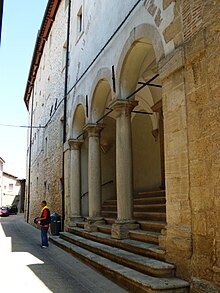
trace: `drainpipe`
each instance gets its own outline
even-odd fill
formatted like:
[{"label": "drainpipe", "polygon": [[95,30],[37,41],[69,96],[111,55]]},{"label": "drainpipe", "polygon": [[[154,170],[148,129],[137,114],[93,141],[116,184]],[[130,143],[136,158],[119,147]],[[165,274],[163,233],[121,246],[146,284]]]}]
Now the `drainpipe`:
[{"label": "drainpipe", "polygon": [[[32,89],[32,93],[31,110],[31,114],[30,131],[29,149],[29,156],[28,173],[28,183],[27,200],[27,213],[26,218],[28,224],[29,222],[30,204],[30,189],[31,179],[30,181],[31,173],[31,165],[32,147],[32,138],[33,120],[33,113],[34,95],[34,85],[33,83]],[[30,83],[30,81],[27,82]]]},{"label": "drainpipe", "polygon": [[61,227],[62,231],[64,231],[65,213],[65,187],[64,170],[65,168],[64,147],[66,140],[66,130],[67,110],[67,106],[68,80],[68,76],[69,56],[69,43],[70,27],[71,7],[71,0],[69,0],[68,9],[67,29],[66,51],[66,61],[65,76],[64,95],[64,110],[63,129],[63,156],[62,161],[63,159],[62,170],[62,220]]}]

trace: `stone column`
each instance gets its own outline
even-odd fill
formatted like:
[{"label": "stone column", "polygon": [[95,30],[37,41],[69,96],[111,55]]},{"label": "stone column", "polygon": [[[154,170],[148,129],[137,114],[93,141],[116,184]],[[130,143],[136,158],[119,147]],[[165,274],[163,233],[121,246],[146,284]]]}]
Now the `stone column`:
[{"label": "stone column", "polygon": [[[161,169],[161,184],[160,188],[164,190],[165,190],[165,172],[164,155],[164,130],[163,119],[163,115],[162,100],[160,100],[151,107],[151,108],[153,111],[158,113],[159,117],[159,129],[160,147],[160,151]],[[153,135],[153,130],[152,133]]]},{"label": "stone column", "polygon": [[81,145],[83,142],[83,140],[71,140],[71,138],[68,142],[70,146],[70,154],[71,152],[70,159],[70,174],[69,178],[70,184],[70,226],[74,226],[77,221],[82,221],[80,205],[81,176],[80,167],[80,151]]},{"label": "stone column", "polygon": [[101,164],[100,141],[100,133],[104,126],[100,124],[87,124],[83,129],[87,131],[89,139],[88,156],[88,182],[89,204],[89,213],[88,224],[90,224],[84,228],[87,230],[96,230],[94,224],[101,220],[100,214],[101,212]]},{"label": "stone column", "polygon": [[117,200],[117,221],[112,227],[112,237],[119,239],[128,238],[128,230],[137,227],[132,220],[133,216],[133,177],[132,154],[132,146],[131,123],[131,112],[138,103],[137,101],[119,100],[115,100],[110,106],[110,108],[114,109],[116,113],[116,178]]},{"label": "stone column", "polygon": [[64,230],[66,230],[67,229],[70,223],[69,224],[70,206],[70,184],[69,180],[70,170],[70,147],[68,143],[69,142],[65,142],[63,151],[64,153],[64,185],[65,191],[64,189],[65,195],[65,213]]}]

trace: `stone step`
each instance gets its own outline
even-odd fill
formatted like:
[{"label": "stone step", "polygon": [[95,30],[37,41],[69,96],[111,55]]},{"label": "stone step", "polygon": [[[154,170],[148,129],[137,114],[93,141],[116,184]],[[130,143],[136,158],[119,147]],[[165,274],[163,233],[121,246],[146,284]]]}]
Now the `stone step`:
[{"label": "stone step", "polygon": [[[76,228],[69,228],[68,231],[69,232],[82,237],[98,242],[106,244],[111,246],[116,247],[135,253],[145,256],[152,257],[159,260],[164,260],[165,256],[165,251],[162,249],[157,245],[150,243],[146,243],[131,239],[126,239],[122,240],[114,239],[108,234],[105,234],[101,232],[95,232],[91,233],[79,228],[75,227]],[[109,227],[111,227],[110,224]]]},{"label": "stone step", "polygon": [[114,205],[116,206],[117,204],[117,199],[109,199],[105,201],[102,205],[102,206],[106,204],[109,205],[107,204]]},{"label": "stone step", "polygon": [[161,230],[165,228],[166,224],[166,222],[164,221],[138,221],[136,222],[140,225],[140,229],[143,230],[159,232],[161,232]]},{"label": "stone step", "polygon": [[106,234],[111,234],[111,231],[112,225],[104,224],[102,225],[97,225],[98,231]]},{"label": "stone step", "polygon": [[[141,226],[139,227],[143,230],[151,231],[155,231],[159,232],[166,227],[166,222],[164,221],[147,221],[137,220],[139,221],[135,221]],[[106,224],[111,225],[115,223],[116,219],[112,218],[104,218]]]},{"label": "stone step", "polygon": [[141,220],[139,219],[144,220],[163,221],[167,220],[166,219],[166,213],[164,212],[134,212],[133,215],[134,219]]},{"label": "stone step", "polygon": [[[166,213],[164,212],[142,212],[138,211],[140,212],[134,212],[133,214],[133,218],[137,220],[146,220],[161,221],[165,221],[166,219]],[[107,218],[111,218],[116,219],[117,215],[117,212],[115,211],[102,211],[101,214],[102,217]]]},{"label": "stone step", "polygon": [[[164,204],[158,204],[160,203],[152,204],[145,204],[141,203],[143,204],[135,204],[133,208],[134,208],[134,211],[140,211],[138,210],[149,211],[165,211],[166,209],[166,205]],[[102,205],[102,211],[117,211],[117,206],[112,204],[108,204],[106,203]]]},{"label": "stone step", "polygon": [[104,217],[111,218],[115,218],[116,220],[117,216],[117,212],[115,211],[101,211],[101,216]]},{"label": "stone step", "polygon": [[142,197],[140,198],[136,198],[133,200],[134,204],[155,204],[159,203],[160,204],[165,204],[166,202],[166,198],[164,197]]},{"label": "stone step", "polygon": [[172,277],[170,278],[158,278],[147,275],[129,268],[105,258],[92,252],[77,246],[64,240],[59,237],[55,236],[51,236],[50,239],[53,243],[75,256],[81,259],[81,260],[97,269],[104,275],[109,278],[113,281],[127,289],[131,292],[146,293],[189,293],[189,285],[187,282],[177,278]]},{"label": "stone step", "polygon": [[115,223],[116,219],[117,218],[111,218],[105,217],[104,219],[106,223],[107,224],[111,225]]},{"label": "stone step", "polygon": [[158,244],[159,242],[159,236],[162,235],[158,232],[149,231],[145,231],[137,229],[138,230],[130,230],[129,232],[129,236],[132,240],[133,239],[150,243]]},{"label": "stone step", "polygon": [[72,234],[68,232],[61,232],[60,235],[61,238],[80,247],[90,251],[96,254],[104,257],[110,259],[110,260],[121,264],[125,266],[136,270],[145,274],[157,277],[170,277],[174,276],[175,272],[175,268],[173,264],[171,264],[151,258],[133,253],[119,248],[114,247],[88,239]]},{"label": "stone step", "polygon": [[149,197],[156,197],[165,196],[165,190],[161,190],[157,191],[146,191],[138,192],[138,193],[134,195],[134,198]]},{"label": "stone step", "polygon": [[[166,203],[166,199],[164,195],[164,197],[159,196],[157,197],[146,197],[134,198],[133,201],[134,205],[137,204],[149,204],[147,203],[151,204],[162,203],[160,204]],[[116,206],[117,204],[117,199],[108,199],[110,200],[106,200],[102,205],[103,206],[109,206],[107,205]]]},{"label": "stone step", "polygon": [[[165,228],[166,224],[166,222],[164,221],[152,221],[148,220],[148,221],[137,220],[136,223],[138,223],[140,225],[140,229],[143,230],[150,231],[161,232],[161,230]],[[104,218],[105,221],[107,225],[111,225],[115,223],[116,219],[112,218]]]},{"label": "stone step", "polygon": [[[131,239],[135,239],[141,241],[158,244],[159,243],[159,239],[157,238],[161,235],[160,234],[159,232],[149,231],[145,231],[138,229],[134,230],[130,230],[129,235],[129,236]],[[111,230],[112,226],[110,225],[98,225],[98,231],[102,233],[109,234],[109,235],[111,234]]]},{"label": "stone step", "polygon": [[165,212],[166,210],[166,205],[164,204],[143,204],[139,205],[134,205],[134,212],[143,211],[147,211],[145,212],[150,211],[156,211],[161,212],[159,211]]},{"label": "stone step", "polygon": [[76,222],[76,226],[82,228],[84,228],[85,222]]},{"label": "stone step", "polygon": [[117,206],[112,204],[108,204],[106,203],[102,205],[102,211],[117,211]]}]

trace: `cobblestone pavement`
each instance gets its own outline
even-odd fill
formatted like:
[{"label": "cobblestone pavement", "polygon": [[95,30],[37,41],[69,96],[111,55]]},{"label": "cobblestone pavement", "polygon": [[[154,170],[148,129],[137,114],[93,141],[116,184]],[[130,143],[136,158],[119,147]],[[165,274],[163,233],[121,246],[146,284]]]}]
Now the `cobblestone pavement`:
[{"label": "cobblestone pavement", "polygon": [[4,292],[30,293],[47,293],[51,292],[58,293],[125,293],[127,292],[91,268],[61,249],[50,243],[49,249],[42,249],[40,245],[40,231],[31,225],[26,223],[23,218],[23,214],[18,215],[13,215],[4,218],[0,218],[0,257],[1,261],[0,272],[1,287],[4,288]]}]

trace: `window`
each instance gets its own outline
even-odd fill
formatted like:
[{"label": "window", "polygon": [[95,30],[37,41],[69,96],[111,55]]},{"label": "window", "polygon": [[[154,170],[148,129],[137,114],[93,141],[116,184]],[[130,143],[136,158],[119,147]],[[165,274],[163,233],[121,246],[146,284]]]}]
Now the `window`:
[{"label": "window", "polygon": [[77,15],[77,31],[78,35],[82,32],[83,28],[83,19],[82,10],[82,6],[81,6],[79,11]]},{"label": "window", "polygon": [[49,51],[51,49],[52,43],[52,34],[51,32],[49,39]]},{"label": "window", "polygon": [[13,191],[13,184],[9,184],[9,191]]},{"label": "window", "polygon": [[50,117],[52,115],[53,111],[53,106],[52,104],[50,111]]},{"label": "window", "polygon": [[44,184],[44,194],[46,194],[47,185],[47,181],[45,181]]},{"label": "window", "polygon": [[63,46],[62,57],[62,70],[65,68],[66,64],[66,49],[67,51],[66,41]]},{"label": "window", "polygon": [[54,108],[54,112],[57,108],[57,105],[58,101],[56,97]]},{"label": "window", "polygon": [[48,151],[48,141],[46,136],[45,141],[45,157],[47,157]]},{"label": "window", "polygon": [[60,136],[60,144],[62,144],[63,138],[63,117],[61,117],[60,122],[60,128],[59,132]]},{"label": "window", "polygon": [[65,0],[65,11],[69,3],[69,0]]}]

